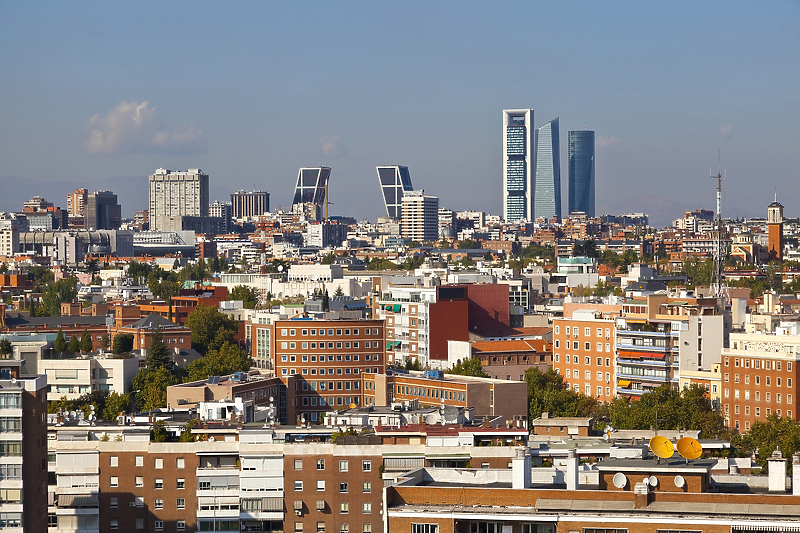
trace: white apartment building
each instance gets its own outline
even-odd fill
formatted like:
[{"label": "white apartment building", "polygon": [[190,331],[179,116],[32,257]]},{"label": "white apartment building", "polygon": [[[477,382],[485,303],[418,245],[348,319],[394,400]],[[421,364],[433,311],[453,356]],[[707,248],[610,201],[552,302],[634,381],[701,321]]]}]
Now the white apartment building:
[{"label": "white apartment building", "polygon": [[154,174],[149,176],[149,218],[151,230],[162,230],[164,223],[163,218],[174,216],[208,216],[209,198],[209,176],[203,173],[201,169],[190,169],[186,171],[172,171],[161,168],[156,170]]},{"label": "white apartment building", "polygon": [[428,241],[437,241],[439,234],[438,228],[439,214],[439,198],[431,195],[425,195],[423,191],[406,191],[402,199],[401,212],[402,210],[401,231],[402,237],[422,243]]},{"label": "white apartment building", "polygon": [[43,359],[38,362],[38,371],[47,376],[48,390],[47,401],[56,401],[63,397],[73,400],[84,394],[97,390],[106,390],[120,394],[130,392],[132,380],[139,370],[139,359],[134,357],[122,359],[102,356],[70,359]]},{"label": "white apartment building", "polygon": [[19,251],[19,231],[13,228],[9,228],[0,230],[0,256],[4,256],[8,257],[12,256]]}]

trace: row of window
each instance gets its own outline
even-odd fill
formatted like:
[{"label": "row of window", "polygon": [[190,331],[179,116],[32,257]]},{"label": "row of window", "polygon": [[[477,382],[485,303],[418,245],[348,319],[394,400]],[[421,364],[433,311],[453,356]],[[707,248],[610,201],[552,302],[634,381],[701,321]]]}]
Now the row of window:
[{"label": "row of window", "polygon": [[[578,338],[579,336],[579,327],[575,326],[571,327],[571,331],[569,326],[565,326],[564,331],[566,336],[570,336],[570,330],[573,337]],[[610,339],[610,328],[605,328],[605,337],[603,334],[603,328],[596,328],[596,337],[601,338]],[[589,337],[591,336],[591,327],[584,327],[584,336]],[[560,334],[560,326],[555,324],[554,331],[555,336]]]},{"label": "row of window", "polygon": [[[326,533],[326,526],[325,522],[317,522],[316,527],[316,533]],[[294,527],[295,533],[303,533],[303,522],[295,522]],[[344,523],[340,525],[339,533],[350,533],[349,524]],[[362,533],[372,533],[372,528],[370,523],[366,523],[362,525]],[[433,533],[438,533],[434,531]]]},{"label": "row of window", "polygon": [[[144,530],[144,518],[136,518],[135,521],[134,526],[136,530]],[[115,530],[119,530],[119,519],[111,517],[109,525],[110,529]],[[164,521],[160,520],[154,520],[154,531],[164,531]],[[186,531],[186,520],[176,520],[176,529],[179,531]],[[237,532],[238,530],[238,520],[237,522]]]},{"label": "row of window", "polygon": [[[775,395],[775,403],[782,403],[783,396],[780,392]],[[743,400],[751,400],[751,394],[749,390],[745,390],[743,396]],[[754,401],[761,401],[761,391],[754,391]],[[793,402],[793,395],[788,393],[785,397],[786,399],[786,403],[791,405]],[[772,396],[770,392],[765,392],[765,402],[772,402]],[[736,399],[740,399],[740,390],[735,388],[733,397]],[[724,397],[726,398],[730,397],[730,389],[726,388],[724,390]]]},{"label": "row of window", "polygon": [[[754,378],[754,382],[757,386],[761,384],[761,376],[757,374]],[[765,385],[771,386],[772,382],[771,376],[765,376]],[[788,388],[792,388],[792,378],[786,378],[786,385]],[[750,375],[746,374],[744,377],[744,384],[750,384]],[[782,386],[782,377],[776,377],[776,384],[778,387]],[[740,374],[734,374],[734,383],[740,383]],[[724,381],[729,383],[730,379],[730,374],[725,372],[724,377]]]},{"label": "row of window", "polygon": [[[611,344],[607,343],[597,342],[596,345],[596,352],[603,352],[603,348],[605,347],[605,352],[611,353]],[[567,349],[580,350],[580,343],[577,341],[572,341],[572,343],[568,339],[565,343],[565,348]],[[584,351],[591,351],[591,342],[584,342]],[[560,348],[560,342],[557,338],[554,343],[554,347],[557,349]]]},{"label": "row of window", "polygon": [[[361,369],[357,368],[349,369],[351,368],[337,368],[335,374],[336,375],[348,375],[352,373],[357,375],[360,371],[366,373],[378,373],[378,367],[370,368],[365,368]],[[318,375],[318,370],[320,375],[325,375],[325,369],[307,368],[303,368],[300,373],[303,375]],[[281,368],[281,375],[285,376],[298,374],[297,368]],[[328,375],[334,375],[334,369],[330,368],[327,372]]]},{"label": "row of window", "polygon": [[[327,355],[327,362],[340,362],[359,361],[360,354],[347,354],[343,355]],[[313,355],[302,355],[300,361],[303,362],[317,362],[318,360],[317,356]],[[281,355],[281,362],[297,362],[297,356],[295,355]],[[379,361],[380,359],[379,354],[364,354],[364,361]],[[326,362],[326,355],[319,355],[319,362]]]},{"label": "row of window", "polygon": [[[569,383],[565,383],[565,388],[568,389],[572,388],[576,393],[580,393],[580,384],[576,383],[571,384]],[[591,384],[584,384],[584,393],[587,397],[592,395],[591,388]],[[601,397],[603,394],[603,386],[596,386],[596,397]],[[605,387],[605,395],[610,397],[611,393],[611,387]]]},{"label": "row of window", "polygon": [[[570,369],[566,369],[566,378],[574,377],[575,378],[580,378],[580,371],[576,368],[572,373],[572,377],[571,374]],[[592,380],[592,372],[589,370],[584,370],[584,379],[588,380]],[[598,381],[602,381],[604,376],[602,372],[598,371],[596,374],[596,378]],[[609,382],[611,378],[611,374],[609,372],[605,372],[605,378],[606,382]]]},{"label": "row of window", "polygon": [[[349,460],[339,460],[339,472],[349,472]],[[372,472],[371,467],[372,465],[371,460],[362,460],[362,472]],[[325,470],[326,466],[326,459],[316,459],[316,470]],[[303,470],[303,459],[294,459],[294,470],[298,471]],[[368,485],[366,482],[365,487]],[[301,483],[301,488],[302,486],[302,480]]]},{"label": "row of window", "polygon": [[[318,404],[322,407],[335,405],[340,406],[349,405],[353,402],[356,406],[360,403],[360,399],[357,397],[348,397],[336,396],[322,397],[313,396],[311,397],[302,397],[302,406],[317,406]],[[312,421],[317,421],[316,413],[312,413]]]},{"label": "row of window", "polygon": [[[782,371],[783,367],[782,361],[777,361],[742,358],[733,358],[733,366],[736,367],[762,369],[769,370]],[[785,367],[787,371],[792,372],[792,362],[787,360]],[[730,366],[730,357],[724,357],[724,366]]]},{"label": "row of window", "polygon": [[[739,416],[740,412],[740,405],[734,405],[734,414]],[[744,406],[744,412],[745,416],[750,416],[750,406]],[[760,407],[755,407],[755,417],[761,417]],[[724,410],[726,414],[730,414],[730,405],[725,403]],[[782,416],[782,410],[778,408],[775,412],[776,415],[780,417]],[[770,416],[772,412],[770,408],[766,408],[765,412],[766,416]],[[793,411],[788,409],[787,414],[787,418],[792,418]],[[739,425],[737,420],[735,428],[739,430]],[[749,422],[746,422],[746,429],[749,429]]]},{"label": "row of window", "polygon": [[466,401],[466,393],[464,392],[448,390],[444,390],[436,388],[430,388],[402,385],[397,385],[397,394],[416,396],[424,398],[430,398],[451,400],[460,401]]},{"label": "row of window", "polygon": [[[334,347],[337,349],[360,349],[360,342],[318,342],[301,342],[300,345],[302,350],[313,349],[334,349]],[[298,343],[282,341],[281,344],[281,349],[296,349]],[[380,341],[366,341],[364,344],[364,348],[380,348]]]},{"label": "row of window", "polygon": [[[164,469],[163,457],[154,457],[154,469]],[[181,469],[185,468],[185,457],[177,457],[176,460],[176,468]],[[110,467],[119,467],[119,456],[110,456]],[[144,467],[144,456],[135,456],[135,467]]]},{"label": "row of window", "polygon": [[[334,336],[334,331],[336,336],[340,336],[359,335],[360,330],[357,328],[350,329],[347,328],[343,329],[301,329],[301,336],[325,336],[327,330],[327,336]],[[288,329],[282,328],[280,331],[281,336],[296,336],[298,330],[294,329]],[[364,328],[364,335],[379,335],[379,328]]]},{"label": "row of window", "polygon": [[[164,489],[164,482],[163,478],[154,478],[154,489]],[[110,476],[109,483],[111,487],[119,487],[119,476]],[[135,487],[144,487],[144,476],[136,476],[134,479],[135,483]],[[176,489],[185,489],[185,478],[176,478]]]},{"label": "row of window", "polygon": [[[573,364],[580,364],[580,356],[567,354],[564,357],[564,362],[569,365],[572,359]],[[606,367],[611,367],[611,358],[606,358],[596,357],[596,366],[603,366],[604,361]],[[591,365],[591,356],[584,356],[584,365],[588,366]],[[554,356],[554,362],[560,362],[560,354],[556,353]]]}]

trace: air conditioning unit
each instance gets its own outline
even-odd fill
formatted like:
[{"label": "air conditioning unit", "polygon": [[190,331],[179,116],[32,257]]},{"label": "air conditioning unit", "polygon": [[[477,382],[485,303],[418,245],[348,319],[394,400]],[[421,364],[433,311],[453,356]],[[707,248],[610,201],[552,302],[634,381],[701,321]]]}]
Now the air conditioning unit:
[{"label": "air conditioning unit", "polygon": [[129,505],[131,507],[135,507],[135,502],[130,502]]}]

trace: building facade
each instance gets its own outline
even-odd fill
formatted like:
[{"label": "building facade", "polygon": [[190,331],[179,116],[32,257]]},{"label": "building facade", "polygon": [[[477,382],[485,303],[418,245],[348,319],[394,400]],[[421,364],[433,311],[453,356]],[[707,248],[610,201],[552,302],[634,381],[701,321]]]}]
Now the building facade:
[{"label": "building facade", "polygon": [[412,184],[408,168],[409,167],[396,165],[394,166],[380,166],[376,167],[377,173],[386,210],[387,216],[398,221],[402,216],[402,199],[404,192],[413,190]]},{"label": "building facade", "polygon": [[223,219],[223,225],[224,233],[228,234],[232,232],[233,228],[232,220],[233,212],[232,204],[218,201],[216,201],[209,205],[209,217]]},{"label": "building facade", "polygon": [[293,200],[292,208],[295,213],[301,213],[312,220],[322,220],[325,210],[325,203],[327,199],[327,189],[331,171],[331,167],[312,167],[299,169]]},{"label": "building facade", "polygon": [[536,164],[535,135],[533,131],[533,125],[534,113],[532,109],[503,110],[503,211],[504,218],[508,223],[522,219],[532,221],[533,209],[534,180]]},{"label": "building facade", "polygon": [[616,397],[615,320],[607,318],[601,318],[601,314],[590,311],[576,311],[571,318],[556,318],[553,322],[553,367],[563,378],[566,387],[594,398],[601,402],[610,402]]},{"label": "building facade", "polygon": [[161,231],[164,223],[164,217],[181,216],[203,217],[208,216],[209,198],[209,176],[203,173],[201,169],[190,169],[186,171],[172,171],[158,168],[154,174],[149,176],[149,206],[148,213],[151,230]]},{"label": "building facade", "polygon": [[547,221],[556,217],[561,220],[561,185],[560,162],[559,119],[558,117],[536,129],[536,169],[534,185],[533,215],[531,219],[533,221],[543,218]]},{"label": "building facade", "polygon": [[66,201],[68,214],[73,215],[84,216],[84,210],[87,198],[88,190],[85,188],[79,188],[72,193],[68,193]]},{"label": "building facade", "polygon": [[117,195],[109,191],[94,191],[86,196],[86,202],[84,212],[84,227],[89,230],[114,230],[119,228],[121,223],[121,207],[117,201]]},{"label": "building facade", "polygon": [[231,199],[232,214],[233,218],[257,217],[268,213],[270,209],[269,201],[270,197],[269,193],[264,191],[250,191],[238,190],[230,195]]},{"label": "building facade", "polygon": [[768,207],[768,243],[769,261],[782,260],[783,256],[783,212],[784,206],[776,200]]},{"label": "building facade", "polygon": [[405,191],[401,201],[401,234],[404,238],[421,243],[438,240],[439,234],[438,225],[439,197],[424,194],[424,191]]},{"label": "building facade", "polygon": [[586,130],[575,130],[568,133],[569,191],[569,213],[581,212],[590,217],[595,217],[595,132]]}]

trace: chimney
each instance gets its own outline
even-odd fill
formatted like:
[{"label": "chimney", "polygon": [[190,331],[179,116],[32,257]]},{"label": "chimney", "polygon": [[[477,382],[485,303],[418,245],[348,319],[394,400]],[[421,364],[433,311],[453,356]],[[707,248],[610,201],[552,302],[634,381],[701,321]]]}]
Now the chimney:
[{"label": "chimney", "polygon": [[648,483],[643,482],[639,482],[635,484],[634,491],[634,509],[640,509],[648,507],[649,495],[649,487]]},{"label": "chimney", "polygon": [[515,489],[531,488],[531,459],[528,448],[523,448],[515,450],[515,456],[512,460],[512,488]]},{"label": "chimney", "polygon": [[793,455],[792,470],[792,493],[796,496],[800,495],[800,453],[796,453]]},{"label": "chimney", "polygon": [[769,492],[785,492],[786,488],[786,461],[783,456],[779,447],[778,446],[768,460],[768,477],[769,475],[768,488]]},{"label": "chimney", "polygon": [[569,450],[566,462],[566,466],[565,479],[567,487],[567,490],[578,490],[578,459],[575,450]]}]

